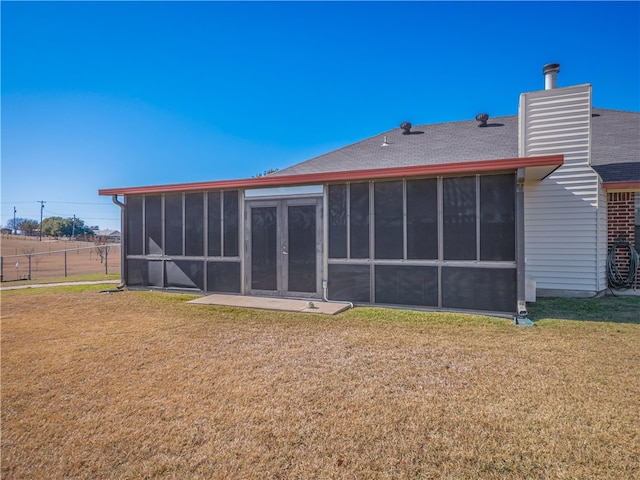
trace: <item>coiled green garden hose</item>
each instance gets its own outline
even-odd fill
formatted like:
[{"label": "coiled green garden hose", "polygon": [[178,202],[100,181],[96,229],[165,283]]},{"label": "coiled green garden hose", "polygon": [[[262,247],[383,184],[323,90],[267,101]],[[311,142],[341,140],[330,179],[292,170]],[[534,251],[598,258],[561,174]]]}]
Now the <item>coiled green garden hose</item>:
[{"label": "coiled green garden hose", "polygon": [[[638,270],[639,256],[635,248],[631,243],[624,241],[618,241],[613,244],[609,252],[607,259],[608,282],[610,286],[617,289],[633,287],[636,282]],[[629,251],[629,271],[626,278],[622,275],[616,263],[616,252],[618,248],[627,248]]]}]

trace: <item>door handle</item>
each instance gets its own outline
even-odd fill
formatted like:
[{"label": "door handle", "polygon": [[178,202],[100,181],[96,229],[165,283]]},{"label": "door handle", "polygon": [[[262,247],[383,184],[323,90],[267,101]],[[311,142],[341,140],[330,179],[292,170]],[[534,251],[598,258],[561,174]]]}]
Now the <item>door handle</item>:
[{"label": "door handle", "polygon": [[284,255],[288,255],[287,245],[283,245],[282,250],[282,254]]}]

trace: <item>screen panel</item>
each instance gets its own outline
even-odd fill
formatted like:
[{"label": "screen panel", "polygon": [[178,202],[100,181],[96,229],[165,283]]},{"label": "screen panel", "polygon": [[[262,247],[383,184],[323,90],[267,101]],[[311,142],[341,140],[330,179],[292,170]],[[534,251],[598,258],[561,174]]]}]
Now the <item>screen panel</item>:
[{"label": "screen panel", "polygon": [[369,258],[369,184],[367,183],[350,184],[350,258]]},{"label": "screen panel", "polygon": [[480,176],[480,260],[491,261],[515,261],[515,196],[516,192],[515,175],[511,174],[504,175]]},{"label": "screen panel", "polygon": [[204,262],[201,260],[174,260],[174,261],[165,261],[166,286],[177,288],[196,288],[200,290],[204,290]]},{"label": "screen panel", "polygon": [[443,247],[445,260],[475,260],[477,256],[476,243],[476,177],[443,178]]},{"label": "screen panel", "polygon": [[316,205],[289,205],[288,211],[288,290],[298,292],[316,292],[317,288],[316,263],[317,256],[316,239]]},{"label": "screen panel", "polygon": [[127,286],[139,286],[146,285],[148,281],[148,276],[146,273],[146,265],[147,261],[140,259],[127,259]]},{"label": "screen panel", "polygon": [[403,181],[395,181],[393,182],[378,182],[374,183],[374,223],[375,245],[375,258],[380,259],[402,259],[404,255],[403,236]]},{"label": "screen panel", "polygon": [[192,194],[186,194],[184,198],[185,202],[185,256],[204,256],[204,198],[202,193],[194,193]]},{"label": "screen panel", "polygon": [[381,265],[375,265],[375,303],[392,304],[426,306],[438,307],[438,267],[434,266],[425,267],[421,266]]},{"label": "screen panel", "polygon": [[183,255],[183,217],[182,194],[169,194],[165,196],[165,255]]},{"label": "screen panel", "polygon": [[128,267],[128,272],[127,285],[132,286],[147,286],[164,287],[163,276],[162,261],[150,261],[142,259],[127,259]]},{"label": "screen panel", "polygon": [[221,192],[209,192],[207,196],[208,198],[208,250],[208,256],[213,256],[218,257],[222,256],[221,225],[222,216],[221,215]]},{"label": "screen panel", "polygon": [[516,284],[516,268],[504,269],[478,268],[465,267],[442,267],[442,285],[443,307],[452,308],[501,312],[512,312],[516,307]]},{"label": "screen panel", "polygon": [[407,259],[438,259],[438,212],[437,189],[437,178],[429,179],[411,180],[406,182],[407,196]]},{"label": "screen panel", "polygon": [[240,262],[220,262],[207,262],[207,291],[225,293],[240,293],[241,289],[241,277]]},{"label": "screen panel", "polygon": [[225,191],[223,195],[224,201],[224,257],[232,256],[233,257],[238,256],[239,248],[238,244],[239,240],[239,194],[237,190],[232,191]]},{"label": "screen panel", "polygon": [[277,207],[251,207],[251,288],[258,290],[277,290],[278,285],[277,280]]},{"label": "screen panel", "polygon": [[329,217],[328,221],[329,225],[329,258],[347,258],[347,252],[347,185],[331,185],[328,187],[329,195]]},{"label": "screen panel", "polygon": [[127,196],[125,201],[126,207],[126,222],[127,226],[125,234],[126,234],[126,255],[143,255],[143,196]]},{"label": "screen panel", "polygon": [[164,287],[163,274],[163,270],[162,261],[147,261],[147,272],[148,280],[147,285],[151,286],[160,287]]},{"label": "screen panel", "polygon": [[328,297],[332,300],[340,300],[366,303],[370,303],[370,265],[338,264],[329,264],[328,269]]},{"label": "screen panel", "polygon": [[162,227],[161,196],[157,195],[145,196],[145,225],[146,239],[145,243],[146,247],[146,254],[162,254]]}]

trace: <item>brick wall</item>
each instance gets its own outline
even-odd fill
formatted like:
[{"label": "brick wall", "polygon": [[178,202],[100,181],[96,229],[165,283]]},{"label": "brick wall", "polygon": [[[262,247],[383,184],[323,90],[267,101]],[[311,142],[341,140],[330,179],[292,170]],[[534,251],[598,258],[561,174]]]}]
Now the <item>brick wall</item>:
[{"label": "brick wall", "polygon": [[[610,192],[607,194],[608,210],[608,251],[616,241],[625,241],[635,245],[635,192]],[[625,248],[618,248],[616,254],[616,264],[621,273],[625,278],[628,274],[629,258],[629,251]],[[636,288],[640,288],[640,279],[636,281]]]}]

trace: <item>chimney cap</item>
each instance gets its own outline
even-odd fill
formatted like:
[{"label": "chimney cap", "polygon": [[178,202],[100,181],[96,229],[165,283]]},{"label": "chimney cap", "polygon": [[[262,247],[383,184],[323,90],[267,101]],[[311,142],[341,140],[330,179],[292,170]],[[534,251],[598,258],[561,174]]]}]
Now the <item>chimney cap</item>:
[{"label": "chimney cap", "polygon": [[552,73],[559,73],[560,71],[560,64],[558,63],[550,63],[543,66],[543,74],[546,75]]}]

